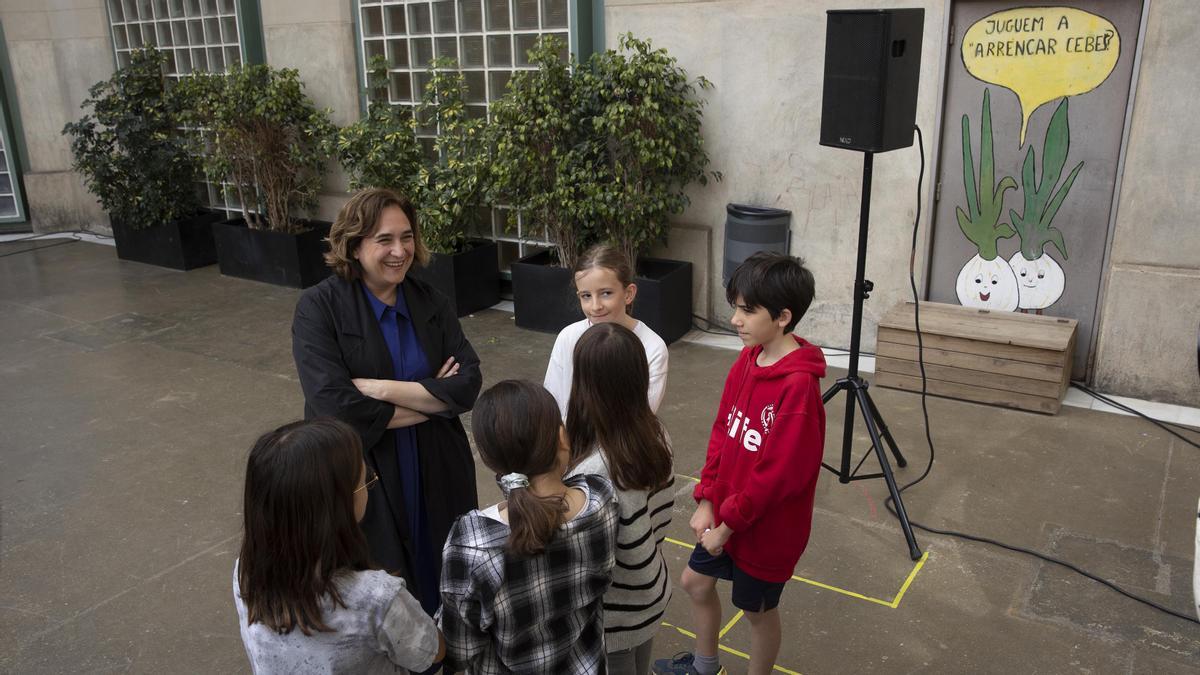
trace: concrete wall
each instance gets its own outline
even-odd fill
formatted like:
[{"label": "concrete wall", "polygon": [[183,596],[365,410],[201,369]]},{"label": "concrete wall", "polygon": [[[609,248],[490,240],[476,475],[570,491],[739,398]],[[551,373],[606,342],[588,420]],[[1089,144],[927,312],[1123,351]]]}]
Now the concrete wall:
[{"label": "concrete wall", "polygon": [[71,167],[69,140],[61,134],[63,126],[81,116],[80,105],[92,84],[110,76],[115,66],[107,20],[102,0],[0,0],[0,22],[3,26],[14,80],[10,85],[15,90],[28,158],[28,170],[23,172],[30,217],[36,232],[87,227],[103,231],[109,228],[107,217]]},{"label": "concrete wall", "polygon": [[[792,210],[793,253],[807,258],[818,283],[817,301],[797,331],[825,346],[847,345],[860,193],[861,154],[818,146],[826,9],[924,6],[926,17],[917,123],[926,131],[927,187],[938,104],[940,60],[944,49],[944,2],[797,2],[793,0],[606,0],[605,25],[608,47],[615,46],[618,33],[630,31],[668,49],[692,75],[706,75],[717,87],[708,96],[704,131],[714,168],[726,174],[724,182],[692,190],[692,205],[671,235],[683,234],[688,243],[666,250],[679,256],[697,247],[696,230],[709,230],[711,245],[706,282],[707,306],[721,320],[730,314],[720,289],[725,203],[735,201]],[[1109,268],[1100,307],[1101,322],[1093,373],[1105,391],[1191,405],[1200,404],[1200,380],[1197,376],[1197,330],[1200,323],[1200,243],[1195,214],[1200,212],[1200,170],[1185,139],[1200,138],[1200,116],[1195,115],[1193,95],[1180,83],[1192,81],[1200,47],[1191,37],[1200,29],[1200,7],[1186,0],[1157,0],[1151,4]],[[876,289],[865,306],[864,349],[872,349],[878,318],[896,303],[910,298],[907,276],[918,162],[916,147],[876,156],[867,274]],[[923,213],[917,265],[919,287],[928,237],[928,213]]]},{"label": "concrete wall", "polygon": [[[307,93],[319,107],[331,108],[333,123],[344,126],[359,119],[359,88],[356,67],[356,41],[351,6],[347,0],[260,0],[267,62],[274,67],[298,68]],[[331,161],[321,195],[317,218],[332,221],[347,198],[347,179],[336,161]]]},{"label": "concrete wall", "polygon": [[[847,345],[860,195],[862,154],[818,146],[826,8],[924,6],[926,14],[918,119],[927,136],[926,163],[933,156],[945,3],[940,0],[901,2],[766,0],[605,0],[605,35],[611,48],[626,30],[668,49],[693,76],[705,75],[716,85],[707,96],[704,131],[714,170],[724,172],[724,181],[691,190],[692,206],[672,227],[670,245],[653,253],[693,261],[695,311],[722,320],[729,315],[720,280],[725,203],[740,202],[784,208],[793,211],[793,252],[806,258],[816,274],[819,297],[798,331],[824,346]],[[1102,293],[1095,379],[1105,391],[1196,405],[1200,400],[1196,358],[1197,325],[1200,320],[1200,243],[1193,214],[1200,212],[1200,167],[1192,160],[1188,140],[1200,137],[1200,123],[1188,87],[1200,47],[1191,37],[1200,30],[1200,8],[1188,0],[1157,0],[1151,4],[1109,264]],[[114,63],[102,0],[0,0],[0,21],[4,27],[30,167],[24,176],[34,230],[107,226],[107,219],[70,168],[69,147],[61,126],[77,117],[88,86],[111,75]],[[359,117],[356,42],[351,4],[346,0],[260,0],[267,58],[274,67],[298,67],[309,95],[342,125]],[[876,284],[867,306],[863,348],[873,347],[876,321],[891,306],[909,297],[907,274],[911,229],[916,207],[917,151],[915,147],[876,157],[867,276]],[[332,219],[346,198],[344,175],[332,165],[317,217]],[[919,285],[927,246],[928,214],[924,212],[917,264]]]},{"label": "concrete wall", "polygon": [[[709,308],[720,321],[732,314],[722,292],[721,267],[726,202],[735,202],[782,208],[792,211],[792,253],[804,257],[818,281],[816,301],[796,331],[823,345],[842,347],[848,345],[861,192],[863,154],[818,145],[825,41],[825,9],[897,6],[887,2],[800,2],[789,0],[605,0],[606,46],[615,47],[619,33],[630,32],[668,50],[692,76],[705,76],[714,83],[705,112],[704,133],[712,169],[724,173],[724,181],[691,189],[692,205],[679,221],[709,231],[713,249],[704,281],[708,301],[695,306],[699,313]],[[867,277],[875,282],[875,291],[865,305],[864,349],[872,348],[878,318],[896,303],[911,298],[907,276],[912,227],[917,201],[918,150],[914,147],[875,156]],[[923,6],[926,10],[918,120],[929,142],[933,137],[943,7],[941,2],[905,2],[904,6]],[[918,255],[918,282],[924,265]],[[694,234],[684,248],[696,247]],[[927,168],[932,148],[926,145]]]},{"label": "concrete wall", "polygon": [[1200,211],[1200,163],[1196,162],[1193,139],[1200,138],[1200,115],[1196,114],[1194,89],[1181,84],[1195,81],[1195,65],[1200,59],[1200,46],[1194,38],[1200,28],[1200,7],[1188,0],[1156,0],[1150,4],[1110,261],[1102,302],[1100,330],[1095,365],[1096,384],[1105,390],[1190,405],[1200,405],[1200,376],[1197,369],[1197,343],[1200,326],[1200,232],[1196,218]]}]

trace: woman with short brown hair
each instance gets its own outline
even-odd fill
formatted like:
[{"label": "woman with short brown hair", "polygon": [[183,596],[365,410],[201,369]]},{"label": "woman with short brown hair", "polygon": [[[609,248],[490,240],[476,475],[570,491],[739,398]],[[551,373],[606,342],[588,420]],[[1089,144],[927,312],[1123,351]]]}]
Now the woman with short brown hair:
[{"label": "woman with short brown hair", "polygon": [[482,382],[478,359],[446,297],[409,273],[428,258],[414,208],[407,198],[387,189],[366,189],[355,194],[342,209],[330,231],[326,261],[336,274],[305,291],[297,303],[292,329],[294,359],[305,398],[305,417],[333,416],[351,425],[363,439],[364,459],[380,478],[379,499],[372,499],[362,523],[375,564],[402,575],[429,614],[436,610],[442,546],[455,518],[477,506],[474,463],[459,415],[472,408]]},{"label": "woman with short brown hair", "polygon": [[413,231],[414,261],[419,266],[427,265],[429,258],[429,253],[421,238],[421,229],[418,223],[414,206],[408,198],[391,190],[383,189],[368,189],[358,193],[344,206],[330,232],[328,239],[330,251],[324,254],[325,262],[338,276],[348,280],[356,280],[362,277],[362,266],[354,255],[359,243],[374,232],[384,211],[390,207],[398,207],[410,223]]}]

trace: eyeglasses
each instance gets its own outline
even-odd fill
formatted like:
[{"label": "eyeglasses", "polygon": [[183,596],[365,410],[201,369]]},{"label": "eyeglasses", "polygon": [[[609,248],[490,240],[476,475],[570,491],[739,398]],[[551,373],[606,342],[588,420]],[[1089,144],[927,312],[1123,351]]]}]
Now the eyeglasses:
[{"label": "eyeglasses", "polygon": [[368,490],[374,486],[379,482],[379,476],[369,467],[366,469],[367,473],[367,478],[363,485],[357,488],[353,493],[357,493],[364,490]]}]

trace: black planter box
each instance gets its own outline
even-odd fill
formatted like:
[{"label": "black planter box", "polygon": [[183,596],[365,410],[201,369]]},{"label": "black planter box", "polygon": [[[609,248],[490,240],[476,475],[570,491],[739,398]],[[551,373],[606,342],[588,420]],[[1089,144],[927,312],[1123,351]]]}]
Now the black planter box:
[{"label": "black planter box", "polygon": [[460,317],[493,306],[499,302],[499,277],[498,246],[494,241],[474,239],[467,241],[464,250],[451,254],[434,253],[426,266],[413,269],[411,273],[430,284],[446,295]]},{"label": "black planter box", "polygon": [[181,270],[188,270],[217,263],[217,256],[211,224],[222,218],[221,214],[212,212],[201,212],[192,217],[136,229],[121,221],[112,220],[112,228],[119,259]]},{"label": "black planter box", "polygon": [[638,262],[634,281],[638,288],[631,314],[642,321],[668,344],[680,339],[692,328],[692,266],[691,262],[641,257]]},{"label": "black planter box", "polygon": [[[516,326],[553,334],[584,317],[572,283],[572,271],[552,265],[554,258],[551,252],[546,251],[519,259],[511,265]],[[631,315],[642,321],[669,344],[679,339],[692,328],[692,264],[688,262],[651,258],[640,258],[634,281],[638,288]]]},{"label": "black planter box", "polygon": [[323,260],[323,255],[329,248],[324,240],[328,235],[331,223],[323,221],[302,221],[309,229],[299,234],[284,233],[247,227],[241,217],[212,224],[213,229],[221,274],[277,285],[298,288],[306,288],[319,282],[332,273]]},{"label": "black planter box", "polygon": [[511,264],[515,322],[518,327],[549,333],[556,333],[566,326],[584,317],[572,284],[573,276],[571,270],[554,265],[554,257],[549,250],[519,259]]}]

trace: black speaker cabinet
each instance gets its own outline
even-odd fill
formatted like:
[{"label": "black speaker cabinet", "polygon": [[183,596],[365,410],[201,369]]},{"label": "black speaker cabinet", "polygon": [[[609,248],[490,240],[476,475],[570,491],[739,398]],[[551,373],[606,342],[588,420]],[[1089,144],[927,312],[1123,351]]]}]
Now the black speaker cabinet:
[{"label": "black speaker cabinet", "polygon": [[856,10],[832,10],[827,12],[827,29],[820,141],[821,145],[878,153],[911,146],[913,141],[922,41],[924,9]]}]

